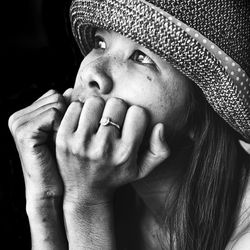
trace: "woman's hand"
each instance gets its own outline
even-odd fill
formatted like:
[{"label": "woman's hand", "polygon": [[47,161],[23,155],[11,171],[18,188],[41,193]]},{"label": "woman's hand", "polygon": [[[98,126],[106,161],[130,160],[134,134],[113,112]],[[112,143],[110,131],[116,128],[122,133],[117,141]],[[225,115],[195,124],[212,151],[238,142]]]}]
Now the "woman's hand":
[{"label": "woman's hand", "polygon": [[[159,124],[154,127],[150,140],[148,149],[142,157],[138,155],[139,150],[147,127],[147,115],[143,108],[136,106],[128,107],[126,103],[120,99],[116,98],[111,98],[105,103],[103,99],[99,97],[89,97],[84,104],[77,102],[71,103],[67,110],[59,128],[56,139],[56,156],[65,187],[64,202],[64,206],[71,203],[94,204],[99,204],[109,202],[115,189],[120,186],[134,181],[145,176],[155,167],[167,158],[169,154],[169,150],[163,135],[163,125]],[[112,125],[104,126],[99,124],[102,117],[108,117],[120,126],[121,130]]]},{"label": "woman's hand", "polygon": [[[69,249],[106,249],[111,250],[116,249],[112,197],[113,193],[117,187],[143,177],[147,174],[160,163],[167,158],[169,151],[165,140],[161,140],[163,137],[163,125],[158,124],[153,130],[148,149],[143,157],[139,157],[139,152],[147,126],[147,118],[146,113],[143,108],[136,106],[128,107],[126,103],[120,99],[112,98],[105,103],[103,99],[99,97],[89,97],[84,104],[77,102],[71,103],[67,110],[59,128],[56,139],[56,155],[58,164],[64,185],[64,203],[63,208],[68,240]],[[114,126],[109,124],[108,126],[100,125],[100,121],[102,117],[109,118],[120,126],[121,130]]]},{"label": "woman's hand", "polygon": [[26,188],[26,192],[27,198],[43,199],[47,197],[62,195],[63,189],[61,179],[58,172],[56,160],[54,153],[53,137],[57,131],[66,108],[65,98],[54,90],[50,90],[29,106],[13,114],[9,119],[9,128],[15,141],[16,146],[20,157]]}]

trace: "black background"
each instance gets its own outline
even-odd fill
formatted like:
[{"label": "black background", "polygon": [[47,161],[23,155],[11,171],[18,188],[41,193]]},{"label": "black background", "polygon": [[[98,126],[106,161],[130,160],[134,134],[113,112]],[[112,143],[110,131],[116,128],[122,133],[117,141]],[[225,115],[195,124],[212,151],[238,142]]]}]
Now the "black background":
[{"label": "black background", "polygon": [[28,105],[49,89],[53,88],[61,92],[68,87],[73,87],[75,75],[79,64],[80,54],[74,41],[72,35],[69,22],[69,10],[70,0],[8,0],[1,2],[1,78],[0,105],[1,133],[0,132],[1,149],[0,178],[1,176],[0,189],[0,210],[1,234],[0,249],[30,249],[30,240],[28,220],[26,216],[25,207],[24,186],[22,172],[15,145],[8,128],[8,117],[14,112]]}]

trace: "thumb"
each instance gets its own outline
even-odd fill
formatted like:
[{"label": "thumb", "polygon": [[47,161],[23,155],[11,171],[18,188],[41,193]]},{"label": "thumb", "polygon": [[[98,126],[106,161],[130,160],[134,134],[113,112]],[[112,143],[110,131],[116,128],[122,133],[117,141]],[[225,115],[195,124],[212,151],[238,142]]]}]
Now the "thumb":
[{"label": "thumb", "polygon": [[149,147],[146,151],[144,155],[141,159],[138,165],[139,169],[139,174],[138,179],[145,177],[148,174],[157,166],[165,160],[167,159],[170,154],[170,150],[165,138],[164,131],[164,125],[161,123],[159,123],[153,128],[149,143]]}]

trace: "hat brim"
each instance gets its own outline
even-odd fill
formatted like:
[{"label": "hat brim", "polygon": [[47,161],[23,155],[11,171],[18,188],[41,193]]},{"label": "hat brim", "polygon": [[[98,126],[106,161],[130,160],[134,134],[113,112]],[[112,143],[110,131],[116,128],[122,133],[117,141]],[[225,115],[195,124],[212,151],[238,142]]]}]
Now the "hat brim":
[{"label": "hat brim", "polygon": [[250,141],[250,108],[249,101],[246,97],[242,95],[230,76],[218,59],[205,47],[192,37],[180,27],[168,19],[164,13],[149,3],[143,0],[123,1],[109,0],[99,1],[95,0],[91,1],[81,0],[77,0],[72,3],[70,10],[73,34],[84,56],[93,48],[93,35],[94,31],[97,27],[117,32],[145,47],[149,49],[171,64],[198,85],[203,92],[207,100],[216,112],[247,141]]}]

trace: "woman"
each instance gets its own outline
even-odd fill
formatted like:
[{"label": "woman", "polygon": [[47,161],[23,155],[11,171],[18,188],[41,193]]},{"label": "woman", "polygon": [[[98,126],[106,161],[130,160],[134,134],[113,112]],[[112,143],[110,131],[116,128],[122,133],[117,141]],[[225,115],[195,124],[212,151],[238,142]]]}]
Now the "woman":
[{"label": "woman", "polygon": [[[70,11],[73,31],[84,57],[79,69],[73,89],[69,89],[62,95],[51,89],[28,107],[13,114],[9,120],[9,126],[15,140],[22,164],[26,188],[27,210],[31,231],[33,249],[248,249],[250,242],[249,236],[250,206],[249,157],[238,140],[250,141],[250,120],[249,69],[250,39],[249,4],[244,1],[152,1],[137,0],[127,1],[106,0],[102,1],[73,0]],[[128,219],[123,220],[116,205],[117,199],[124,199],[120,187],[132,184],[134,191],[124,209]]]}]

